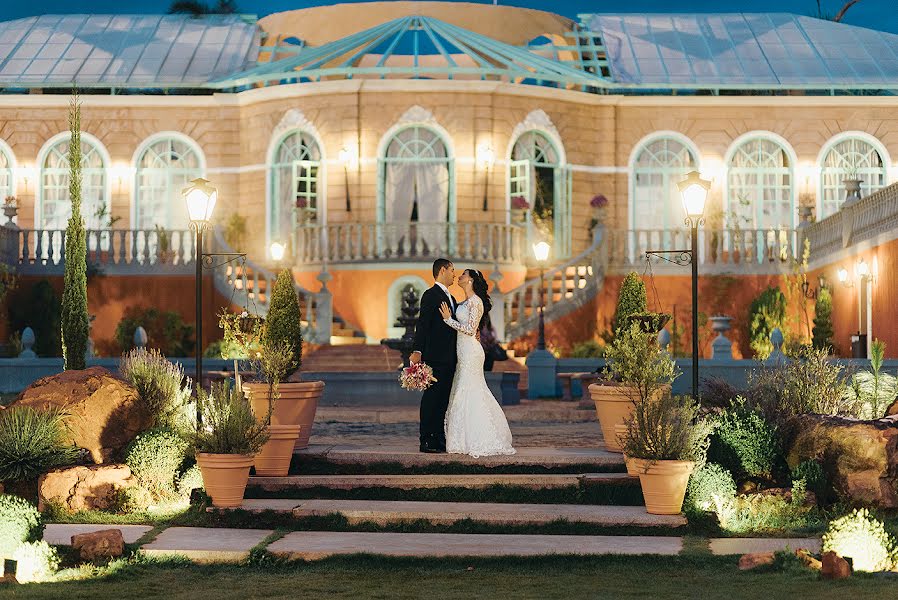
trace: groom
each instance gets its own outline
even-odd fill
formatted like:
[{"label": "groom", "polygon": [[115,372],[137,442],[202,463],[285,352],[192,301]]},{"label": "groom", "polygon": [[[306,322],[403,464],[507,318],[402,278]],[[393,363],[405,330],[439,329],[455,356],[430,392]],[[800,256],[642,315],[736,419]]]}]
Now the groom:
[{"label": "groom", "polygon": [[437,381],[423,393],[420,409],[420,452],[439,453],[446,451],[444,423],[457,363],[456,348],[456,331],[444,323],[439,311],[440,305],[445,302],[450,308],[454,319],[457,302],[448,289],[456,280],[454,265],[448,259],[440,258],[433,262],[432,272],[435,282],[433,286],[424,292],[421,297],[419,317],[416,328],[410,363],[424,362],[431,367]]}]

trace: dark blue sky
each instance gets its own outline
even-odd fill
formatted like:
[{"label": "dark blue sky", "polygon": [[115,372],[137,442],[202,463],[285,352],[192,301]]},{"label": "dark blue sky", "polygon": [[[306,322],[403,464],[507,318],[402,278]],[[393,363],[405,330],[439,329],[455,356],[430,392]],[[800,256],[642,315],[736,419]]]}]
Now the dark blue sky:
[{"label": "dark blue sky", "polygon": [[[573,17],[579,13],[590,12],[788,12],[807,15],[816,13],[816,0],[523,0],[503,1],[499,4],[520,6],[545,10]],[[71,13],[164,13],[167,9],[171,0],[39,0],[29,1],[6,0],[0,3],[0,21],[38,14]],[[843,22],[898,33],[898,3],[894,0],[862,0],[849,10]],[[240,11],[261,16],[274,12],[319,5],[337,3],[333,1],[309,0],[237,0]],[[832,14],[838,11],[844,0],[821,0],[825,11]],[[491,0],[482,2],[488,4]]]}]

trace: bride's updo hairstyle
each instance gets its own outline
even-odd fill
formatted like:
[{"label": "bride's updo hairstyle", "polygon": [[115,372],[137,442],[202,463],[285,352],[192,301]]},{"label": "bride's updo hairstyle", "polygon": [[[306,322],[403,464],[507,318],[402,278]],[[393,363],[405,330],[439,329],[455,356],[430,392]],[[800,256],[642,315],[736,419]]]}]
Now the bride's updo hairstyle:
[{"label": "bride's updo hairstyle", "polygon": [[481,299],[484,305],[484,313],[478,326],[478,330],[482,326],[483,320],[490,312],[492,307],[492,303],[488,291],[488,284],[483,275],[479,270],[471,269],[466,270],[472,280],[474,293]]}]

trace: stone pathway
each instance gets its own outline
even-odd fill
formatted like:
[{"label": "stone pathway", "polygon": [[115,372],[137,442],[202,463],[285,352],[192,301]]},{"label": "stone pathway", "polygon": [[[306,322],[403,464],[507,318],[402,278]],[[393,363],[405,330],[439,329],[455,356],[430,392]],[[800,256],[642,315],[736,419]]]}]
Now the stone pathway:
[{"label": "stone pathway", "polygon": [[495,486],[509,486],[532,489],[553,489],[578,486],[582,483],[597,485],[602,484],[631,483],[632,479],[625,473],[609,473],[605,474],[473,474],[451,475],[305,475],[281,477],[250,477],[248,487],[269,491],[278,491],[306,489],[320,487],[343,490],[370,488],[387,488],[403,490],[449,488],[483,489]]},{"label": "stone pathway", "polygon": [[298,456],[322,459],[338,464],[368,465],[382,463],[398,463],[406,467],[418,467],[431,465],[456,463],[487,467],[518,466],[531,466],[553,468],[577,465],[590,465],[598,467],[624,467],[622,455],[594,447],[518,447],[516,455],[475,458],[465,455],[443,453],[439,454],[420,453],[416,443],[400,445],[377,445],[373,446],[312,444],[306,449],[297,452]]},{"label": "stone pathway", "polygon": [[366,532],[294,532],[268,546],[269,552],[295,559],[315,560],[338,554],[366,553],[379,555],[412,557],[527,556],[555,554],[570,555],[636,554],[676,555],[682,550],[682,539],[677,537],[625,536],[506,535],[470,534],[370,533]]},{"label": "stone pathway", "polygon": [[161,532],[153,542],[142,547],[142,551],[149,555],[159,556],[176,555],[185,557],[196,562],[238,562],[246,559],[249,555],[249,551],[274,532],[269,530],[178,527],[171,527]]},{"label": "stone pathway", "polygon": [[241,509],[253,512],[272,511],[290,513],[296,518],[340,514],[350,523],[372,522],[383,525],[419,520],[426,520],[434,524],[449,524],[468,519],[481,523],[497,525],[541,525],[560,520],[606,526],[666,527],[678,527],[686,524],[686,519],[680,515],[650,515],[640,506],[542,504],[484,503],[357,500],[245,499]]}]

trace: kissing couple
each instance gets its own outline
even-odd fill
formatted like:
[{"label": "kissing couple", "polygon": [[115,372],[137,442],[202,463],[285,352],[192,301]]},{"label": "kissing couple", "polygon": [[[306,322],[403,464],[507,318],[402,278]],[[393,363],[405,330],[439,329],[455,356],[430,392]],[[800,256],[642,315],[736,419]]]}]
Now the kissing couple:
[{"label": "kissing couple", "polygon": [[449,289],[457,282],[453,262],[440,257],[433,264],[432,271],[435,282],[421,297],[419,319],[416,326],[411,363],[423,362],[431,367],[437,380],[423,393],[420,409],[420,451],[430,453],[458,453],[477,457],[515,454],[511,433],[502,408],[487,386],[484,370],[485,353],[479,341],[479,333],[484,316],[492,307],[487,283],[482,273],[475,269],[465,269],[457,281],[466,298],[458,304]]}]

